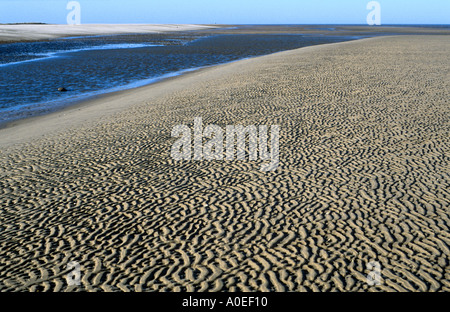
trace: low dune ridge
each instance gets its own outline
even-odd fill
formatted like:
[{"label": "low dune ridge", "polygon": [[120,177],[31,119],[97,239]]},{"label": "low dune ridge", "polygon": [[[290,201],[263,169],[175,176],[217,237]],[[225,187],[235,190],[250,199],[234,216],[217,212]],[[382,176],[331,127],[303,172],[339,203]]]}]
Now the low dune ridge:
[{"label": "low dune ridge", "polygon": [[[149,86],[104,97],[84,106],[37,119],[0,131],[0,210],[0,291],[421,291],[450,291],[449,132],[450,36],[392,36],[303,48],[213,67]],[[170,156],[172,127],[181,124],[192,126],[195,117],[201,117],[205,125],[280,125],[280,164],[275,172],[260,172],[260,161],[174,161]],[[69,286],[66,280],[71,260],[80,263],[81,285]],[[380,264],[380,285],[370,285],[367,279],[373,260]]]}]

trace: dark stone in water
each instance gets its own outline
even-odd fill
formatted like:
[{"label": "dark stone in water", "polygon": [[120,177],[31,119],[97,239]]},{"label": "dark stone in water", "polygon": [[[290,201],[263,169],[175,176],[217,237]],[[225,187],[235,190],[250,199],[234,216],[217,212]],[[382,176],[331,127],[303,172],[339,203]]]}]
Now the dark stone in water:
[{"label": "dark stone in water", "polygon": [[67,91],[67,89],[63,87],[59,87],[61,88],[58,88],[58,91],[63,92]]}]

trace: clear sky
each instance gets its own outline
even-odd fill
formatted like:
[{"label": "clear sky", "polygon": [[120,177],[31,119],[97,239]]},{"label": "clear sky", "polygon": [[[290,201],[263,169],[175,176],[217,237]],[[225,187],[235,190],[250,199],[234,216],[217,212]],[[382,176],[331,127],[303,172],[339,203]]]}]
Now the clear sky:
[{"label": "clear sky", "polygon": [[[172,23],[231,24],[366,24],[366,17],[370,11],[365,8],[370,0],[78,0],[81,6],[81,24],[104,23]],[[450,24],[450,0],[378,0],[381,7],[381,24]],[[65,24],[68,11],[66,7],[69,0],[0,0],[0,23],[33,22],[39,22]]]}]

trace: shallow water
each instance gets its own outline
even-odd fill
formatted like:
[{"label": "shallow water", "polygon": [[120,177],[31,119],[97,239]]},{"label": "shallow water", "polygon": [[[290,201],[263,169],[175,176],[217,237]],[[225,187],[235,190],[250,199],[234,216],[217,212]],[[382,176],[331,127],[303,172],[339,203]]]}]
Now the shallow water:
[{"label": "shallow water", "polygon": [[[165,77],[177,75],[189,70],[271,53],[313,45],[357,39],[353,36],[317,36],[293,34],[256,35],[242,34],[197,34],[193,32],[164,34],[96,36],[69,38],[39,42],[6,44],[0,45],[0,123],[49,112],[83,99],[102,93],[121,90],[148,84]],[[58,87],[65,87],[69,92],[57,92]]]}]

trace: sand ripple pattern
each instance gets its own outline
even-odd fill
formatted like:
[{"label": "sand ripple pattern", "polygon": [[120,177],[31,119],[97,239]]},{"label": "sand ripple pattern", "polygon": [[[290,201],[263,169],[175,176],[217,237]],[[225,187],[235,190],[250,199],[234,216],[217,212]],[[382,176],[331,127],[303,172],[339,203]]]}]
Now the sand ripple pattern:
[{"label": "sand ripple pattern", "polygon": [[[444,36],[422,37],[409,36],[382,38],[300,49],[217,67],[161,84],[158,88],[168,88],[166,94],[150,100],[93,123],[72,127],[26,144],[2,149],[0,156],[0,291],[450,291],[450,176],[449,159],[450,39]],[[179,123],[192,125],[194,117],[202,117],[205,124],[230,125],[280,124],[280,166],[276,172],[263,173],[259,169],[259,161],[208,161],[176,162],[170,158],[171,128]],[[65,277],[70,260],[81,264],[81,286],[68,286]],[[381,285],[369,286],[366,279],[370,260],[381,264]]]}]

